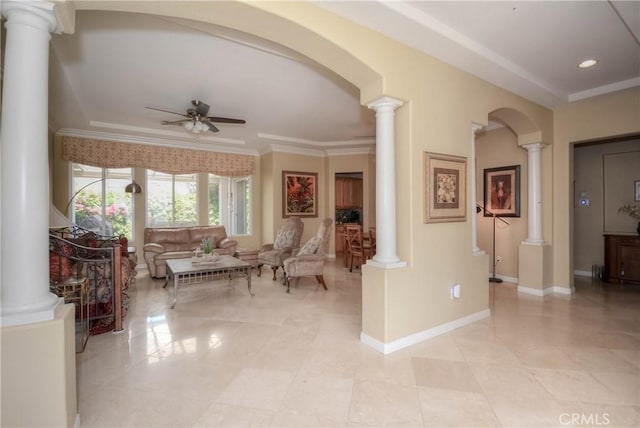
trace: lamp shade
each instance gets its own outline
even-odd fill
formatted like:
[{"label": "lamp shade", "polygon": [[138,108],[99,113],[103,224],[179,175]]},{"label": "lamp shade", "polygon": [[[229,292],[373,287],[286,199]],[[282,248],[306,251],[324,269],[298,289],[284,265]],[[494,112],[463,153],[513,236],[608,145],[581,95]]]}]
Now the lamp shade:
[{"label": "lamp shade", "polygon": [[133,183],[128,184],[125,188],[125,192],[129,193],[138,194],[142,193],[143,190],[141,186],[135,182],[135,180],[131,182]]},{"label": "lamp shade", "polygon": [[49,202],[49,228],[63,228],[70,227],[74,226],[73,222],[54,206],[52,202]]}]

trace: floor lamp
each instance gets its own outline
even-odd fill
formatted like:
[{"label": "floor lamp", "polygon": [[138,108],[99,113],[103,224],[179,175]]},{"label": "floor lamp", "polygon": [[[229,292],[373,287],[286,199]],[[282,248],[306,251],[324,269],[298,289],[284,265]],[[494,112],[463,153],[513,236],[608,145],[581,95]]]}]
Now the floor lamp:
[{"label": "floor lamp", "polygon": [[478,204],[477,207],[477,212],[481,212],[479,211],[482,210],[486,213],[490,214],[492,218],[493,224],[492,252],[493,264],[493,270],[492,275],[489,279],[489,282],[496,283],[501,283],[504,281],[500,278],[497,278],[495,274],[496,270],[496,263],[495,246],[496,240],[495,236],[496,228],[496,218],[508,226],[510,224],[504,220],[499,216],[482,206]]}]

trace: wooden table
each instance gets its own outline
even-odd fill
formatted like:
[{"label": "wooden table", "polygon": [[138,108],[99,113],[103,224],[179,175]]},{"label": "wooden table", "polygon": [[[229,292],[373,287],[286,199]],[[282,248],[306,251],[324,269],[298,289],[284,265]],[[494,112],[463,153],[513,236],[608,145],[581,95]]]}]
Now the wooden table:
[{"label": "wooden table", "polygon": [[223,255],[210,262],[198,261],[192,261],[192,259],[171,259],[166,261],[167,268],[166,281],[163,288],[167,286],[171,277],[174,287],[174,298],[171,308],[173,309],[177,302],[177,294],[180,287],[185,285],[228,278],[230,282],[239,274],[247,279],[248,290],[251,296],[254,296],[251,286],[251,264],[228,255]]}]

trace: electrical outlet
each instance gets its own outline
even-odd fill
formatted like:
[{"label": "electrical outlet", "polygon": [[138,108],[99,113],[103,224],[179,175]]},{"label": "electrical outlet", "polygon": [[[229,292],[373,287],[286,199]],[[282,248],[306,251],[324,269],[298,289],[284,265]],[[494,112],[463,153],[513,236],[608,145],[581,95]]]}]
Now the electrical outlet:
[{"label": "electrical outlet", "polygon": [[499,263],[502,261],[502,256],[496,256],[496,262]]}]

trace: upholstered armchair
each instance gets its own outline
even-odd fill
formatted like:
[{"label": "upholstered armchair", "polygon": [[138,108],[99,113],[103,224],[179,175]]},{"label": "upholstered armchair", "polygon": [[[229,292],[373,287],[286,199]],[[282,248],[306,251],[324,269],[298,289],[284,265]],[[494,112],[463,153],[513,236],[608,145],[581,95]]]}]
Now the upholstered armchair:
[{"label": "upholstered armchair", "polygon": [[327,287],[323,275],[324,266],[331,233],[333,220],[329,218],[325,218],[320,225],[316,235],[306,242],[302,248],[284,261],[284,268],[287,288],[286,292],[290,293],[290,283],[292,278],[296,278],[296,284],[301,276],[314,276],[318,282],[327,291]]},{"label": "upholstered armchair", "polygon": [[273,280],[276,280],[276,272],[279,267],[282,267],[285,259],[291,256],[294,249],[298,249],[304,228],[304,224],[299,217],[290,217],[281,227],[277,232],[275,240],[273,244],[269,244],[263,245],[258,255],[258,276],[261,276],[261,269],[263,265],[267,265],[271,267],[273,271]]}]

